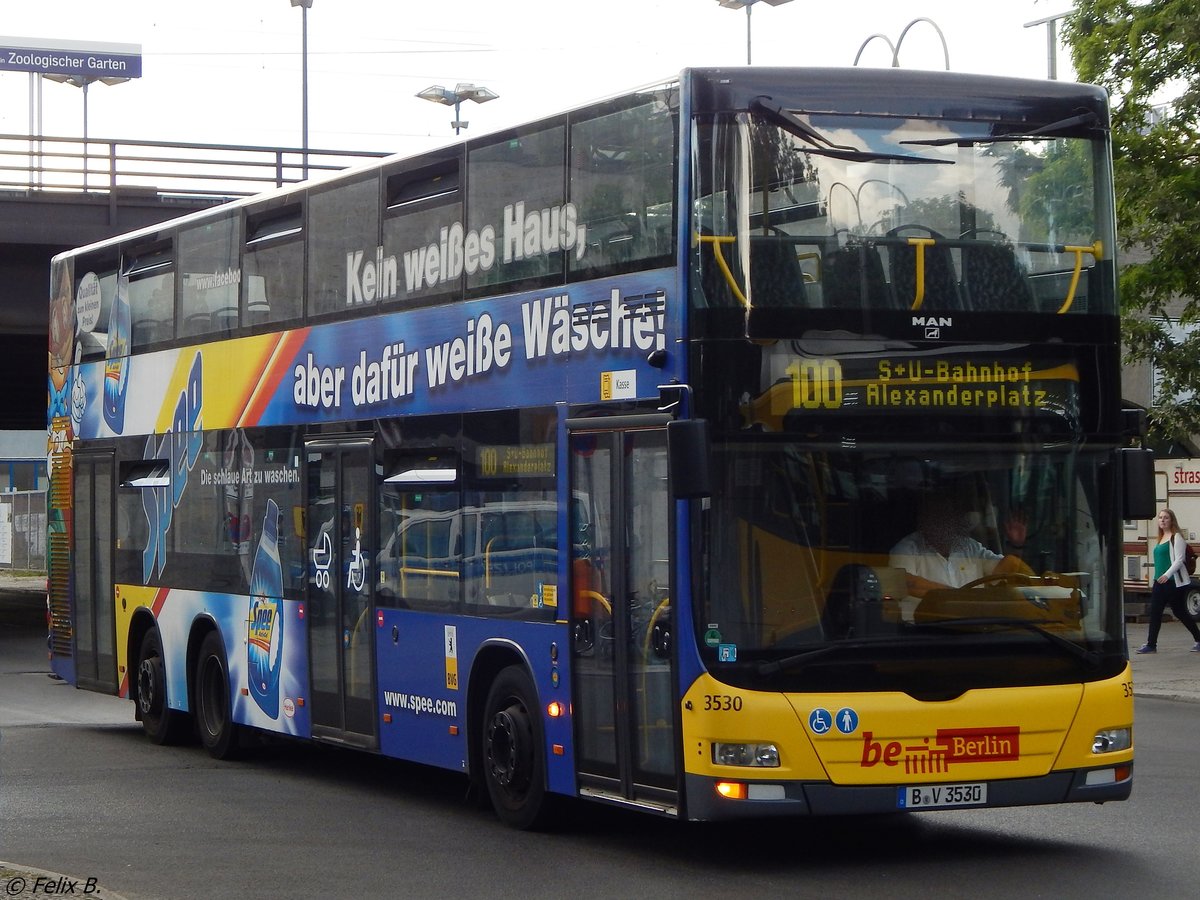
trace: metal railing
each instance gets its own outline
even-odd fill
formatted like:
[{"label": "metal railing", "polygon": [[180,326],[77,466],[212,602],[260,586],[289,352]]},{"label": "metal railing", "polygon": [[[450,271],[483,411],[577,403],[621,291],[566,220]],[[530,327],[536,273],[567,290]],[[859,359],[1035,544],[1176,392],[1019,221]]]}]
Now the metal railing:
[{"label": "metal railing", "polygon": [[309,177],[339,170],[387,155],[379,152],[287,148],[238,145],[58,137],[0,134],[0,192],[124,192],[194,197],[227,198],[250,195],[303,180],[306,163]]},{"label": "metal railing", "polygon": [[46,572],[47,513],[46,491],[21,491],[17,492],[0,493],[0,570]]}]

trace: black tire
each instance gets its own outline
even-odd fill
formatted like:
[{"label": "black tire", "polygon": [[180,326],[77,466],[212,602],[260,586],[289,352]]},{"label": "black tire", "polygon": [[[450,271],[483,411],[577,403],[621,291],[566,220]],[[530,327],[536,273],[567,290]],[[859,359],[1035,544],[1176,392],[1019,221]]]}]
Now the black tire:
[{"label": "black tire", "polygon": [[188,730],[188,715],[179,711],[170,709],[167,703],[167,680],[161,639],[157,628],[152,627],[144,634],[139,650],[135,675],[137,682],[137,717],[141,722],[145,733],[153,743],[163,745],[181,742]]},{"label": "black tire", "polygon": [[213,758],[224,760],[235,758],[241,754],[241,728],[232,721],[229,674],[224,644],[217,632],[209,632],[202,641],[196,663],[194,679],[195,713],[197,732],[201,743]]},{"label": "black tire", "polygon": [[1186,589],[1184,595],[1184,603],[1187,611],[1193,622],[1200,623],[1200,585],[1192,582]]},{"label": "black tire", "polygon": [[510,666],[499,673],[488,692],[480,730],[483,779],[496,814],[505,824],[520,829],[533,829],[544,823],[548,810],[545,780],[545,750],[540,721],[537,716],[536,691],[528,673],[521,666]]}]

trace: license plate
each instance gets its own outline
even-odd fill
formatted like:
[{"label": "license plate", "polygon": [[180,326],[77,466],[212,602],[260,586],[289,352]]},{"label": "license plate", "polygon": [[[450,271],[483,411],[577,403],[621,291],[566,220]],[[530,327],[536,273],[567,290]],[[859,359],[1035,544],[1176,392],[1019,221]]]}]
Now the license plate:
[{"label": "license plate", "polygon": [[966,784],[952,784],[909,786],[900,788],[898,792],[898,809],[927,809],[977,805],[987,803],[987,783],[968,783]]}]

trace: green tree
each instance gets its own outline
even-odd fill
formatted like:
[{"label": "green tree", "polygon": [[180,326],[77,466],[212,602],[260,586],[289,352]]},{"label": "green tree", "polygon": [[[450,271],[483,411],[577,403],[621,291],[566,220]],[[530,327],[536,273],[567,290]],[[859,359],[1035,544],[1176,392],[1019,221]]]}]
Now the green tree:
[{"label": "green tree", "polygon": [[[1113,102],[1113,133],[1119,243],[1137,260],[1123,267],[1120,281],[1124,336],[1130,360],[1153,362],[1162,376],[1151,414],[1152,429],[1162,438],[1179,439],[1200,432],[1200,143],[1200,0],[1077,0],[1075,11],[1066,19],[1064,30],[1080,80],[1107,87]],[[1165,321],[1168,305],[1180,305],[1174,320],[1192,331],[1185,339],[1174,339]]]}]

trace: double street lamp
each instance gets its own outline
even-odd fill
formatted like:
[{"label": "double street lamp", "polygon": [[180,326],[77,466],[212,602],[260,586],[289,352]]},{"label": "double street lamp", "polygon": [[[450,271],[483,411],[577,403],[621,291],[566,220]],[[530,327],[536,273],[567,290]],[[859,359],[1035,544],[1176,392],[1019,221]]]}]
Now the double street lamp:
[{"label": "double street lamp", "polygon": [[104,84],[112,86],[130,81],[130,77],[105,77],[51,73],[42,73],[42,77],[51,81],[68,84],[82,89],[83,95],[83,188],[86,192],[88,186],[89,152],[88,141],[88,88],[91,83],[98,81]]},{"label": "double street lamp", "polygon": [[745,8],[746,12],[747,32],[747,65],[751,65],[751,10],[753,5],[758,2],[765,2],[772,6],[779,6],[792,0],[717,0],[720,6],[733,9]]},{"label": "double street lamp", "polygon": [[468,122],[460,120],[460,107],[463,101],[470,100],[477,103],[483,103],[498,98],[498,94],[485,87],[467,83],[460,83],[452,90],[439,85],[434,85],[416,94],[417,97],[433,102],[454,107],[454,121],[450,124],[454,127],[456,135],[460,133],[462,128],[468,127]]}]

